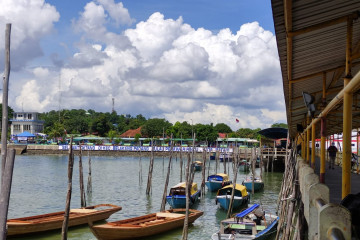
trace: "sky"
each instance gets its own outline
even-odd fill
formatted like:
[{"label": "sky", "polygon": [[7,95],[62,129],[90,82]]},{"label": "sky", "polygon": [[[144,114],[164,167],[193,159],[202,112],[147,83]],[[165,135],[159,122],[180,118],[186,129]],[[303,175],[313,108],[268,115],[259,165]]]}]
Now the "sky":
[{"label": "sky", "polygon": [[285,106],[281,74],[270,1],[258,0],[128,0],[121,1],[115,0],[74,1],[66,0],[0,0],[0,71],[3,75],[4,67],[5,23],[11,23],[11,69],[9,87],[9,106],[16,111],[26,111],[45,112],[62,109],[92,109],[99,112],[111,112],[113,107],[118,114],[142,115],[148,118],[164,118],[172,123],[179,122],[210,124],[226,123],[235,131],[240,128],[268,128],[274,123],[286,122]]}]

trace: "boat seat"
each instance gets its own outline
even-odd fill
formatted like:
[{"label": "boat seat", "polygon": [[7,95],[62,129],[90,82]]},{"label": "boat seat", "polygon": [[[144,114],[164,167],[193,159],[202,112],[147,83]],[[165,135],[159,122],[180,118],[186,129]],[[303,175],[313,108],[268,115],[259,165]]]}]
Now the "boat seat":
[{"label": "boat seat", "polygon": [[90,213],[98,210],[92,209],[72,209],[71,208],[70,213]]},{"label": "boat seat", "polygon": [[267,227],[262,225],[257,225],[256,228],[257,231],[261,231],[265,229]]},{"label": "boat seat", "polygon": [[157,214],[156,212],[156,217],[172,218],[177,218],[185,216],[184,214],[171,213],[163,212],[158,212]]}]

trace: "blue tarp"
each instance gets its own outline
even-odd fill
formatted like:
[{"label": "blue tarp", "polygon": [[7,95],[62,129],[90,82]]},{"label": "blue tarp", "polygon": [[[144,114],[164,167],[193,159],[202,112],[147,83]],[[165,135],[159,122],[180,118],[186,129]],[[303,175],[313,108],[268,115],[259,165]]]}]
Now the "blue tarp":
[{"label": "blue tarp", "polygon": [[15,135],[18,137],[35,137],[35,135],[30,133],[26,131],[20,134]]}]

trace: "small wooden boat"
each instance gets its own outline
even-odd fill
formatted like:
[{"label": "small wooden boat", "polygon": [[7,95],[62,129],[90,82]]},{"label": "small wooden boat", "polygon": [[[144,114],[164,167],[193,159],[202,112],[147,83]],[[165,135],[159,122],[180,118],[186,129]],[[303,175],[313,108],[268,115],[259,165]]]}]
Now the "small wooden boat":
[{"label": "small wooden boat", "polygon": [[212,191],[216,191],[223,187],[232,183],[233,182],[229,180],[229,176],[227,174],[219,173],[217,174],[216,174],[208,176],[207,180],[205,183],[205,184],[211,192]]},{"label": "small wooden boat", "polygon": [[[264,183],[259,177],[255,177],[254,180],[254,192],[262,190],[264,187]],[[243,184],[249,192],[252,192],[253,186],[253,177],[248,177],[242,182],[242,186]]]},{"label": "small wooden boat", "polygon": [[277,230],[277,226],[279,218],[278,216],[266,213],[260,210],[258,204],[254,204],[254,205],[250,207],[238,214],[233,218],[228,219],[221,221],[220,231],[213,234],[211,238],[213,240],[223,240],[227,239],[238,240],[248,240],[253,239],[260,240],[267,239],[275,234]]},{"label": "small wooden boat", "polygon": [[[185,208],[186,206],[186,185],[185,181],[180,183],[172,187],[169,194],[166,198],[167,203],[173,208]],[[192,205],[198,201],[199,200],[200,190],[198,188],[196,183],[192,183],[192,185],[190,191],[190,205]]]},{"label": "small wooden boat", "polygon": [[[245,186],[239,184],[235,184],[234,198],[233,200],[232,209],[236,209],[238,208],[242,205],[248,203],[249,199],[249,196]],[[231,197],[233,189],[233,184],[230,184],[218,190],[218,192],[216,198],[216,203],[219,202],[221,207],[226,210],[228,210],[229,209]]]},{"label": "small wooden boat", "polygon": [[201,171],[202,170],[203,162],[199,161],[195,161],[194,164],[194,170],[197,171]]},{"label": "small wooden boat", "polygon": [[[10,219],[7,222],[8,229],[7,236],[12,236],[19,235],[30,234],[52,230],[61,229],[64,220],[64,216],[65,212],[61,211],[62,212],[57,212],[27,217],[22,218]],[[121,210],[123,208],[115,205],[107,204],[98,204],[100,205],[91,206],[83,208],[70,210],[68,227],[70,227],[85,224],[87,224],[89,220],[93,222],[107,219],[114,213]]]},{"label": "small wooden boat", "polygon": [[244,159],[240,161],[239,170],[241,172],[249,172],[250,170],[250,163],[245,159]]},{"label": "small wooden boat", "polygon": [[[109,240],[132,239],[143,239],[149,236],[161,233],[177,228],[182,227],[184,223],[186,209],[174,209],[166,211],[155,213],[150,214],[142,216],[99,225],[93,226],[92,223],[89,223],[91,230],[96,237],[100,240]],[[203,215],[202,211],[195,210],[193,209],[189,209],[189,223],[193,222],[198,218]]]}]

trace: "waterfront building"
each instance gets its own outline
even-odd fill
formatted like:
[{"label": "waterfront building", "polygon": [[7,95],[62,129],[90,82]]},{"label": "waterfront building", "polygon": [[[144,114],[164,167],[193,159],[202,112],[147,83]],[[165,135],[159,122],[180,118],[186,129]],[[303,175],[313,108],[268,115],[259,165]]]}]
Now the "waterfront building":
[{"label": "waterfront building", "polygon": [[15,112],[13,113],[13,117],[14,118],[10,119],[11,125],[11,134],[12,136],[20,134],[24,132],[28,132],[35,135],[35,134],[43,132],[44,128],[44,121],[39,119],[39,113],[35,112]]}]

